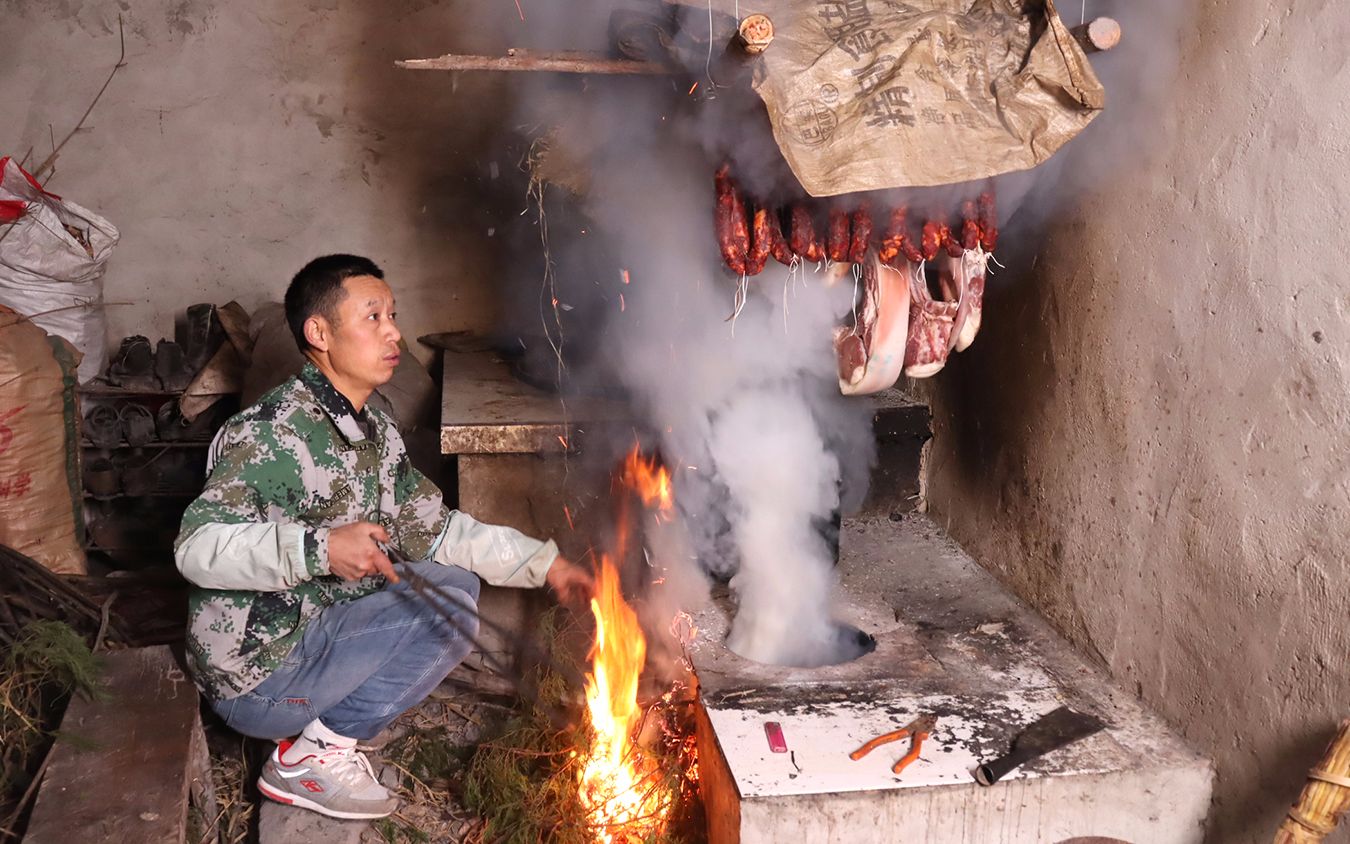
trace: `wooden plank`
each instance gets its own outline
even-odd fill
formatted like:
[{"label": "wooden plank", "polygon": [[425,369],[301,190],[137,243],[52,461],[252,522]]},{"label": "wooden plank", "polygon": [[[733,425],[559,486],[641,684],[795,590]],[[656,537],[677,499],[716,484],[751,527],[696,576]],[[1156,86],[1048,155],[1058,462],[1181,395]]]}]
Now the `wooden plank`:
[{"label": "wooden plank", "polygon": [[394,63],[402,69],[454,71],[472,70],[485,71],[523,71],[618,75],[645,75],[662,76],[672,74],[671,69],[659,63],[613,58],[595,54],[576,52],[535,53],[524,49],[512,48],[503,56],[488,56],[468,54],[447,54],[434,58],[399,60]]},{"label": "wooden plank", "polygon": [[199,729],[198,695],[191,681],[176,663],[167,646],[109,652],[104,657],[103,687],[107,697],[99,702],[73,698],[64,716],[24,841],[33,844],[68,844],[72,841],[109,841],[153,844],[183,842],[186,830],[194,730]]},{"label": "wooden plank", "polygon": [[701,700],[696,706],[696,739],[699,752],[699,789],[707,821],[707,841],[711,844],[739,844],[741,829],[741,797],[738,786],[721,749],[705,708]]},{"label": "wooden plank", "polygon": [[560,397],[524,383],[513,376],[505,362],[492,352],[446,352],[443,361],[441,424],[441,450],[443,454],[528,454],[569,450],[573,434],[588,423],[623,422],[633,417],[623,402],[595,397]]}]

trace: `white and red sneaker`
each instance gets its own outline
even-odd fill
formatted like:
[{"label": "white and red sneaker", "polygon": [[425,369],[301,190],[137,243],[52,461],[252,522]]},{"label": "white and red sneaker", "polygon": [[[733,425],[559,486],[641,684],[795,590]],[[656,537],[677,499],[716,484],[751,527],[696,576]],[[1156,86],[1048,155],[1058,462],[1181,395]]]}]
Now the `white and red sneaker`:
[{"label": "white and red sneaker", "polygon": [[265,764],[257,783],[260,793],[274,801],[307,809],[332,817],[343,819],[371,819],[385,817],[397,809],[398,799],[379,783],[369,762],[363,754],[350,747],[325,747],[288,764],[282,760],[293,742],[281,741]]}]

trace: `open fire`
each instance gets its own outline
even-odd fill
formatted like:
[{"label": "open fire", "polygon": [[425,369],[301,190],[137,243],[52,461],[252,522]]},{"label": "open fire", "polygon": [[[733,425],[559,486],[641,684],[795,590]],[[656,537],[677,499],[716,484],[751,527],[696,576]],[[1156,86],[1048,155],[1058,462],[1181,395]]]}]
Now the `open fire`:
[{"label": "open fire", "polygon": [[[665,828],[679,795],[657,760],[638,745],[635,734],[645,713],[638,700],[639,680],[646,661],[647,644],[635,610],[624,600],[618,570],[609,554],[601,557],[596,596],[590,602],[596,625],[595,641],[589,655],[591,670],[586,679],[586,704],[593,739],[589,752],[578,755],[580,800],[590,816],[596,842],[614,843],[645,840],[659,836]],[[621,478],[623,484],[637,494],[646,508],[662,513],[671,510],[670,475],[655,459],[643,459],[636,447],[628,455]],[[618,542],[622,546],[629,538],[621,529]],[[623,547],[615,552],[622,558]]]},{"label": "open fire", "polygon": [[641,714],[637,699],[638,682],[646,655],[646,643],[633,609],[622,599],[618,574],[608,556],[602,560],[597,595],[590,604],[596,621],[596,639],[590,655],[593,670],[587,677],[586,694],[587,710],[594,737],[590,752],[581,765],[580,794],[583,805],[591,814],[598,842],[640,840],[662,831],[674,797],[664,786],[663,775],[654,761],[638,748],[633,735]]}]

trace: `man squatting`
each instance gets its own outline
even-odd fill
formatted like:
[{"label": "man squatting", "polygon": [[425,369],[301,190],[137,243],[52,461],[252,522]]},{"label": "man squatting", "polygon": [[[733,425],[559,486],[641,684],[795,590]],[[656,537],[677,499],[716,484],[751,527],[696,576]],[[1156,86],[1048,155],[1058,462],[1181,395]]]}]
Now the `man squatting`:
[{"label": "man squatting", "polygon": [[[191,585],[187,663],[200,690],[229,726],[244,735],[278,741],[257,782],[262,795],[337,818],[383,818],[398,802],[378,781],[357,743],[369,741],[403,712],[423,700],[470,651],[480,581],[513,588],[547,585],[565,601],[586,595],[592,586],[590,573],[560,556],[554,541],[540,542],[508,527],[486,525],[445,506],[438,488],[414,468],[391,418],[366,403],[372,392],[391,379],[400,354],[393,295],[377,265],[361,256],[331,255],[313,260],[294,277],[284,297],[287,323],[307,361],[300,373],[230,419],[214,439],[205,489],[184,514],[175,548],[176,564]],[[457,617],[454,623],[400,580],[379,542],[399,549],[417,573],[459,600],[439,608]]]}]

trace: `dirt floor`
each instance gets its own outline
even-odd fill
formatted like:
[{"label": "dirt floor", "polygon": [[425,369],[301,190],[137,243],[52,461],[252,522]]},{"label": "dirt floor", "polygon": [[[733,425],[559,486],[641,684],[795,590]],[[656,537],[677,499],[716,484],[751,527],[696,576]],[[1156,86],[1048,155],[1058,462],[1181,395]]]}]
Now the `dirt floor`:
[{"label": "dirt floor", "polygon": [[504,705],[475,700],[473,695],[437,689],[428,699],[399,718],[391,728],[388,744],[371,754],[372,761],[382,766],[381,780],[402,797],[401,809],[388,819],[377,823],[361,837],[362,842],[432,841],[467,842],[480,840],[483,820],[464,806],[457,797],[468,758],[482,736],[500,725],[509,711]]}]

